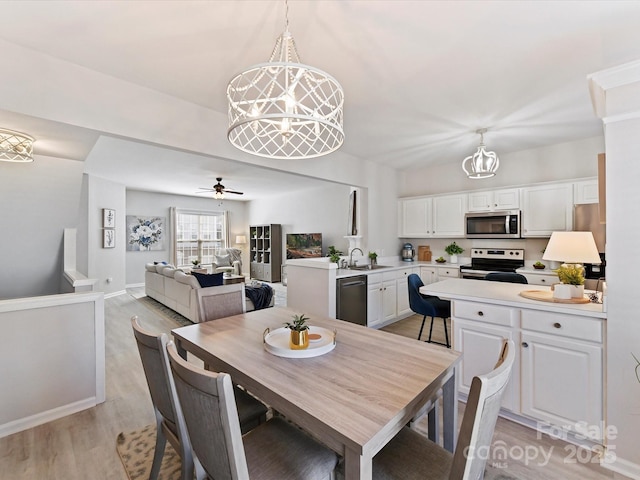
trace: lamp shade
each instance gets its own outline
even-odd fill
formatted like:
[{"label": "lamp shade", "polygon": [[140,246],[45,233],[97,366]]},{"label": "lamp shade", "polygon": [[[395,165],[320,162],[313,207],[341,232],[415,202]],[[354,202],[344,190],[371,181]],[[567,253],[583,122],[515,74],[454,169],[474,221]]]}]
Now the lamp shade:
[{"label": "lamp shade", "polygon": [[590,263],[599,264],[601,261],[592,232],[553,232],[543,255],[544,260],[558,261],[566,263]]},{"label": "lamp shade", "polygon": [[237,235],[235,239],[235,243],[238,244],[245,244],[247,243],[246,236],[242,235]]}]

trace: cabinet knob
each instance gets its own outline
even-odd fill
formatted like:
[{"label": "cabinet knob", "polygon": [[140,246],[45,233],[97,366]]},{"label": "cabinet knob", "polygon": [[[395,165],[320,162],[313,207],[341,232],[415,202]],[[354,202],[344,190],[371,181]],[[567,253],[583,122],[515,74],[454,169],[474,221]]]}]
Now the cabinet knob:
[{"label": "cabinet knob", "polygon": [[529,347],[527,346],[529,346],[527,342],[522,342],[522,347],[527,348]]},{"label": "cabinet knob", "polygon": [[540,281],[543,283],[547,282],[546,281],[546,279],[541,279]]},{"label": "cabinet knob", "polygon": [[484,315],[483,311],[478,311],[478,316],[482,316],[481,317]]},{"label": "cabinet knob", "polygon": [[559,329],[560,328],[563,326],[559,323],[557,322],[553,324],[554,327]]}]

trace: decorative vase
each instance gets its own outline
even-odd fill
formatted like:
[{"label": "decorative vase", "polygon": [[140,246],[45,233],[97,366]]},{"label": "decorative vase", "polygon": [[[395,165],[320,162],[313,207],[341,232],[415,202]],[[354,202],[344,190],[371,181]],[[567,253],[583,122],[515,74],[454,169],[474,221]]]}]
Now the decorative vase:
[{"label": "decorative vase", "polygon": [[584,285],[571,285],[571,297],[574,298],[583,298],[584,296]]},{"label": "decorative vase", "polygon": [[458,262],[458,255],[453,254],[455,255],[450,255],[450,263],[455,264]]},{"label": "decorative vase", "polygon": [[308,348],[309,342],[308,333],[308,329],[300,331],[292,330],[290,332],[290,338],[289,345],[292,350],[302,350]]},{"label": "decorative vase", "polygon": [[572,293],[573,285],[567,284],[557,283],[552,286],[553,293],[553,297],[557,299],[568,300],[572,298]]}]

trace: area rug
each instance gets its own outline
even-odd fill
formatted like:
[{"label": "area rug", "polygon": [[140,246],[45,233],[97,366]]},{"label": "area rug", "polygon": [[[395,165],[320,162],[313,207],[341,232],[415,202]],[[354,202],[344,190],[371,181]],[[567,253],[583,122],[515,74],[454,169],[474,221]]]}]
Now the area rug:
[{"label": "area rug", "polygon": [[[150,473],[153,459],[156,436],[156,426],[152,424],[140,430],[133,431],[126,433],[120,433],[117,438],[116,444],[116,448],[125,470],[130,480],[147,480]],[[160,480],[180,480],[181,459],[171,445],[167,442],[164,456],[158,478]]]},{"label": "area rug", "polygon": [[[130,480],[148,479],[152,464],[156,435],[156,425],[150,425],[140,430],[118,434],[116,447],[126,472]],[[181,459],[171,445],[167,442],[158,480],[176,480],[180,479]],[[518,480],[518,478],[509,474],[504,471],[487,466],[484,477],[485,480]],[[344,480],[342,473],[338,469],[337,480]]]},{"label": "area rug", "polygon": [[193,322],[178,313],[152,298],[147,296],[142,296],[136,299],[144,305],[155,313],[163,316],[176,322],[181,326],[193,325]]}]

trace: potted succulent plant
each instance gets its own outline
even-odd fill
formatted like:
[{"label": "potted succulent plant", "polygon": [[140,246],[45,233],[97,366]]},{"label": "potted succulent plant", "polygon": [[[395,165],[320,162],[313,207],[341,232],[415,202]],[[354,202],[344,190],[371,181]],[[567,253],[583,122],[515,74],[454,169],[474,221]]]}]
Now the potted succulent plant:
[{"label": "potted succulent plant", "polygon": [[445,246],[445,251],[449,256],[450,254],[450,262],[453,263],[457,263],[458,259],[457,257],[458,255],[463,253],[464,249],[457,245],[456,242],[453,242],[446,247]]},{"label": "potted succulent plant", "polygon": [[584,295],[584,267],[580,264],[563,264],[557,269],[553,271],[558,274],[561,284],[554,285],[554,297],[563,299],[574,298],[582,298]]},{"label": "potted succulent plant", "polygon": [[308,348],[309,342],[308,331],[309,327],[305,322],[310,319],[303,314],[297,315],[297,314],[292,317],[294,321],[285,323],[284,326],[290,329],[290,338],[289,345],[292,350],[300,350]]}]

